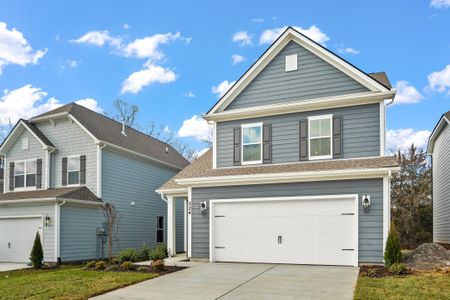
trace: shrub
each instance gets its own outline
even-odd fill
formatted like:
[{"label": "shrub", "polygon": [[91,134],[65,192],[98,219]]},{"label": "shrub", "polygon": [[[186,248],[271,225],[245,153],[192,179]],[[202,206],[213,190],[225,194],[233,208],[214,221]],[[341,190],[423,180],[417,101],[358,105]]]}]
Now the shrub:
[{"label": "shrub", "polygon": [[376,276],[377,274],[377,272],[375,268],[368,268],[367,271],[366,276],[371,278]]},{"label": "shrub", "polygon": [[105,270],[106,268],[106,263],[103,261],[97,261],[95,264],[95,269],[98,270]]},{"label": "shrub", "polygon": [[165,266],[164,260],[155,260],[151,263],[151,267],[156,271],[160,273],[164,270]]},{"label": "shrub", "polygon": [[137,268],[137,271],[140,272],[148,272],[148,268],[144,266],[141,266]]},{"label": "shrub", "polygon": [[138,257],[140,261],[144,261],[149,260],[151,250],[149,246],[148,245],[144,243],[140,249],[139,250]]},{"label": "shrub", "polygon": [[41,268],[43,264],[43,261],[44,255],[42,246],[39,232],[37,232],[35,238],[33,247],[30,255],[30,259],[31,263],[34,268]]},{"label": "shrub", "polygon": [[122,264],[123,262],[127,261],[136,262],[138,259],[138,254],[136,250],[132,248],[127,248],[129,249],[125,249],[119,252],[117,256],[117,261]]},{"label": "shrub", "polygon": [[120,270],[120,265],[116,264],[113,264],[109,265],[106,269],[106,271],[116,271]]},{"label": "shrub", "polygon": [[90,261],[86,263],[85,266],[86,269],[91,269],[95,268],[96,262],[97,261]]},{"label": "shrub", "polygon": [[129,261],[124,261],[126,262],[123,262],[121,266],[124,270],[129,271],[134,269],[134,265],[133,263]]},{"label": "shrub", "polygon": [[407,269],[406,265],[402,263],[394,263],[388,267],[388,270],[391,274],[396,275],[401,275],[406,273]]},{"label": "shrub", "polygon": [[397,232],[394,224],[392,221],[389,233],[387,238],[385,252],[384,257],[385,265],[388,267],[396,263],[401,263],[402,261],[402,257],[400,245]]},{"label": "shrub", "polygon": [[157,246],[151,251],[150,252],[149,256],[152,261],[162,260],[168,257],[168,254],[166,246],[160,245],[158,246]]}]

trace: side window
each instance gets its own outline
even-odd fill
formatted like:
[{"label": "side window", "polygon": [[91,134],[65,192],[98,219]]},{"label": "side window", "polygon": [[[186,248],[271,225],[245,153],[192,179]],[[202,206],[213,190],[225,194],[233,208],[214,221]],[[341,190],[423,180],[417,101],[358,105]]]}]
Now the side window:
[{"label": "side window", "polygon": [[332,115],[327,115],[323,116],[317,116],[308,118],[309,126],[308,125],[309,131],[308,137],[309,139],[309,157],[311,160],[316,159],[323,159],[332,158]]},{"label": "side window", "polygon": [[25,184],[25,162],[16,162],[14,165],[14,184],[15,188],[24,188]]},{"label": "side window", "polygon": [[80,182],[80,158],[81,157],[78,156],[74,157],[68,157],[67,162],[68,160],[67,167],[67,171],[68,185],[78,185]]},{"label": "side window", "polygon": [[262,163],[262,123],[258,123],[254,124],[242,124],[242,165],[249,164],[255,164]]},{"label": "side window", "polygon": [[156,242],[159,243],[163,243],[164,241],[164,216],[157,216],[157,220],[156,235]]},{"label": "side window", "polygon": [[34,161],[16,162],[14,165],[14,188],[25,188],[36,187],[37,160],[32,160]]}]

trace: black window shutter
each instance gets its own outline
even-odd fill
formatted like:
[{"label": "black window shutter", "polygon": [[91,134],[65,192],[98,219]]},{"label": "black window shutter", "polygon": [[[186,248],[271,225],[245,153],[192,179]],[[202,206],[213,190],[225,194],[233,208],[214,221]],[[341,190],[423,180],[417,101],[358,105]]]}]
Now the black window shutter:
[{"label": "black window shutter", "polygon": [[240,165],[241,163],[241,129],[240,127],[236,127],[233,131],[233,161],[234,165]]},{"label": "black window shutter", "polygon": [[271,163],[272,161],[272,128],[271,124],[263,124],[263,163]]},{"label": "black window shutter", "polygon": [[14,176],[14,162],[10,162],[9,167],[9,190],[12,191],[14,190],[15,183],[14,180],[15,179]]},{"label": "black window shutter", "polygon": [[81,155],[80,158],[80,184],[85,184],[86,182],[86,157],[85,155]]},{"label": "black window shutter", "polygon": [[42,187],[42,159],[37,159],[37,163],[36,178],[36,187],[37,189],[41,189]]},{"label": "black window shutter", "polygon": [[67,164],[68,162],[67,157],[63,157],[62,160],[62,186],[67,186]]},{"label": "black window shutter", "polygon": [[299,127],[299,158],[301,161],[308,160],[308,121],[309,120],[305,119],[304,120],[300,120]]},{"label": "black window shutter", "polygon": [[342,158],[343,156],[343,121],[342,116],[334,116],[333,119],[333,158]]}]

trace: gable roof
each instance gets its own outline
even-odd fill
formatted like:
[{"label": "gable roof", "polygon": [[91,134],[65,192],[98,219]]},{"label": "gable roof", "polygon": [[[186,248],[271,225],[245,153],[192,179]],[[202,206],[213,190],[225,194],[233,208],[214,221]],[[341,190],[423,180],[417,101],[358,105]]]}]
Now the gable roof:
[{"label": "gable roof", "polygon": [[75,103],[71,103],[58,108],[35,117],[29,121],[36,122],[43,119],[47,119],[53,116],[58,116],[70,114],[91,134],[99,141],[114,145],[140,154],[173,166],[179,169],[183,168],[190,163],[170,145],[150,136],[128,126],[125,126],[126,137],[122,133],[122,124],[110,118],[79,105]]},{"label": "gable roof", "polygon": [[391,86],[384,72],[368,74],[347,61],[293,28],[289,26],[272,44],[255,62],[216,103],[204,116],[207,116],[219,111],[223,111],[265,67],[290,41],[295,41],[303,47],[313,53],[363,85],[373,92],[386,92],[391,91]]},{"label": "gable roof", "polygon": [[433,155],[434,146],[435,142],[439,135],[446,126],[450,126],[450,110],[442,115],[432,132],[429,138],[427,150],[428,155]]}]

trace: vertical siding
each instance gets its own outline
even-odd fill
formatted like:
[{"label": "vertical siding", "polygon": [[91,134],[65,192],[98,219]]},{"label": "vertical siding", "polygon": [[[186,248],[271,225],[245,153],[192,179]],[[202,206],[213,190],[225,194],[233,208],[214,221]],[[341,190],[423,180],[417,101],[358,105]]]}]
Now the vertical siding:
[{"label": "vertical siding", "polygon": [[[369,180],[356,180],[298,183],[242,186],[205,188],[192,188],[192,205],[194,208],[199,207],[200,201],[208,201],[212,198],[215,199],[238,198],[289,196],[327,195],[348,194],[367,194],[371,195],[371,205],[369,213],[365,213],[359,207],[359,263],[383,263],[383,183],[382,179],[371,179]],[[209,258],[209,214],[203,215],[196,209],[192,209],[192,257],[197,258]]]},{"label": "vertical siding", "polygon": [[[368,89],[306,49],[296,43],[291,41],[254,79],[233,101],[226,109],[227,110],[263,105],[274,104],[285,102],[331,96],[348,94],[368,91]],[[289,72],[285,72],[285,55],[297,54],[298,58],[298,70]]]},{"label": "vertical siding", "polygon": [[339,115],[343,117],[343,158],[351,158],[375,156],[380,156],[380,130],[379,105],[376,104],[358,106],[297,113],[257,118],[253,119],[230,121],[217,123],[217,167],[229,167],[233,166],[233,128],[238,127],[242,124],[257,122],[263,122],[272,124],[272,163],[299,162],[299,120],[312,116],[327,114]]},{"label": "vertical siding", "polygon": [[54,221],[55,219],[55,205],[52,204],[41,205],[4,205],[0,206],[0,216],[20,216],[35,215],[50,216],[51,221],[48,227],[43,226],[43,241],[44,261],[49,262],[56,262],[55,243],[55,229],[56,229]]},{"label": "vertical siding", "polygon": [[[97,258],[97,234],[96,236],[97,227],[101,227],[104,222],[104,219],[102,209],[98,207],[88,207],[68,205],[63,205],[60,209],[60,254],[62,262],[69,261],[75,261],[93,259]],[[104,247],[104,254],[107,255],[107,245],[105,242]]]},{"label": "vertical siding", "polygon": [[86,155],[86,185],[92,192],[97,193],[97,147],[94,143],[94,140],[80,127],[74,122],[73,123],[64,118],[55,121],[55,126],[51,125],[50,122],[38,123],[36,125],[49,139],[58,149],[52,154],[51,161],[51,168],[52,172],[51,176],[52,180],[52,187],[62,187],[62,158],[71,155]]},{"label": "vertical siding", "polygon": [[[111,151],[105,148],[102,155],[102,164],[103,168],[102,179],[102,201],[114,203],[119,213],[118,234],[116,245],[116,249],[133,248],[138,248],[144,243],[150,246],[156,246],[156,218],[161,215],[166,217],[165,219],[167,224],[167,205],[155,191],[155,190],[177,173],[176,171],[165,168],[147,161],[141,160]],[[135,205],[131,206],[132,201]]]},{"label": "vertical siding", "polygon": [[432,160],[433,164],[433,238],[434,242],[439,242],[450,243],[450,126],[447,124],[438,137],[435,142]]},{"label": "vertical siding", "polygon": [[[46,163],[46,152],[43,148],[41,143],[27,130],[24,130],[17,139],[10,149],[6,155],[5,164],[5,174],[4,183],[7,187],[6,192],[9,192],[9,163],[22,160],[35,159],[42,159],[43,164],[42,171],[42,188],[45,189],[46,187],[46,171],[45,167]],[[22,138],[29,138],[29,150],[23,150],[22,148]]]}]

